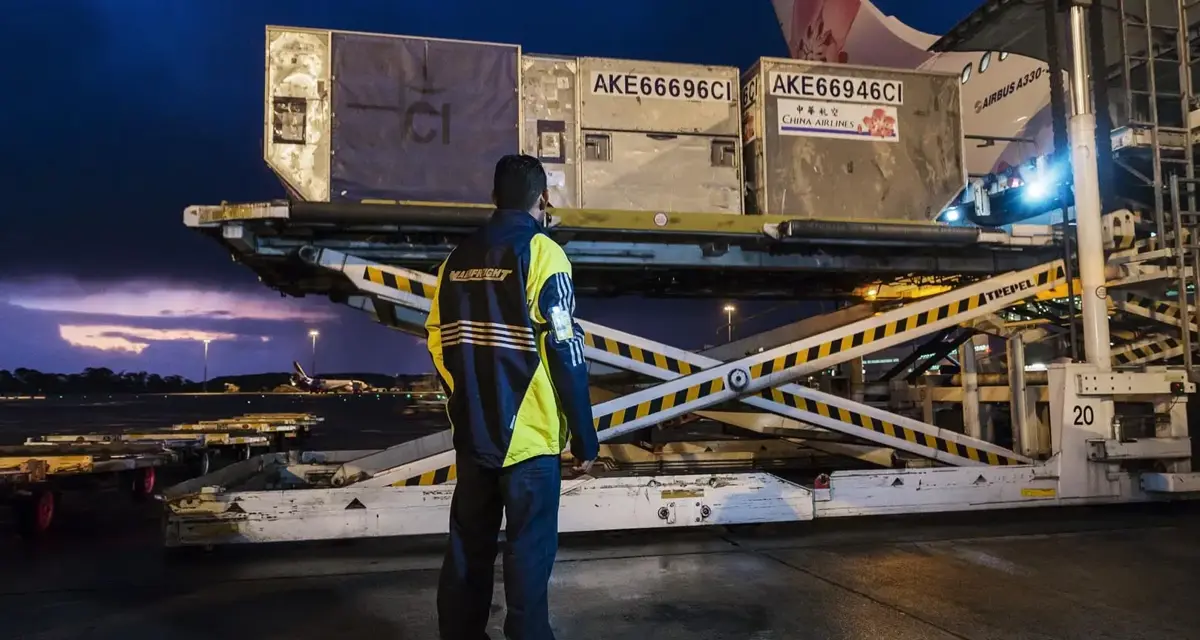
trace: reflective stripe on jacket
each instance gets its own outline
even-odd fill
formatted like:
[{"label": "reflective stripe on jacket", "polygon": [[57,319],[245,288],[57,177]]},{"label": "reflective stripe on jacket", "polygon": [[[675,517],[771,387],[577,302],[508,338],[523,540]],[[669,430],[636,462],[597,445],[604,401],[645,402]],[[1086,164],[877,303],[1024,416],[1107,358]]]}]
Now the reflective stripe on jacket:
[{"label": "reflective stripe on jacket", "polygon": [[540,224],[526,212],[498,210],[482,228],[460,244],[440,266],[432,306],[426,322],[429,350],[448,398],[447,412],[453,426],[455,450],[469,454],[484,468],[503,468],[536,456],[560,454],[570,438],[572,453],[579,459],[595,459],[599,449],[593,425],[582,331],[574,319],[575,303],[570,264],[563,250],[543,232]]}]

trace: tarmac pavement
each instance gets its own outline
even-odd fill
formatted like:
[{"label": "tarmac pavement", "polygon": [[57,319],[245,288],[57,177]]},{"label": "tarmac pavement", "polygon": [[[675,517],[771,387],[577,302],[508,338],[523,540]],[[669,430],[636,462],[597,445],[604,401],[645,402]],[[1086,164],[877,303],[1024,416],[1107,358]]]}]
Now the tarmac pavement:
[{"label": "tarmac pavement", "polygon": [[[836,519],[789,525],[564,536],[551,587],[553,623],[559,639],[709,640],[970,639],[1136,640],[1200,639],[1200,505],[1173,504],[1070,509],[1035,509],[905,517]],[[374,540],[219,548],[212,551],[162,549],[157,503],[134,503],[118,492],[66,495],[50,536],[33,544],[17,540],[0,509],[0,634],[5,638],[155,638],[289,638],[436,638],[435,595],[441,548],[440,538]],[[405,416],[399,399],[294,397],[257,400],[232,396],[204,401],[128,399],[52,404],[17,415],[0,406],[0,442],[35,431],[185,421],[264,411],[312,411],[328,418],[315,435],[332,448],[365,448],[390,444],[442,428],[435,420]],[[491,634],[499,640],[504,608],[501,574],[498,568]]]}]

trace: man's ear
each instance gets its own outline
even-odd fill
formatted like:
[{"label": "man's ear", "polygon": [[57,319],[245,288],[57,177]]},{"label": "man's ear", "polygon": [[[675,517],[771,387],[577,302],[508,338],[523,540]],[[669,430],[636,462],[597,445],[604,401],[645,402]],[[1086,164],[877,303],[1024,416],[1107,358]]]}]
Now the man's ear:
[{"label": "man's ear", "polygon": [[543,208],[547,209],[552,207],[550,199],[550,195],[548,189],[544,189],[542,195],[544,205]]}]

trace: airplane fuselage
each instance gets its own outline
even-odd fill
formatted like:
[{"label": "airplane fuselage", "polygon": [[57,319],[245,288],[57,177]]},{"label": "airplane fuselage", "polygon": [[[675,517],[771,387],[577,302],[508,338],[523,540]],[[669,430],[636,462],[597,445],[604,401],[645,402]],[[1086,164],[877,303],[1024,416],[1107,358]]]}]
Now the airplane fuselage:
[{"label": "airplane fuselage", "polygon": [[999,52],[957,53],[938,53],[920,67],[926,70],[956,73],[960,77],[967,170],[970,175],[986,175],[1014,166],[1050,152],[1053,140],[1050,118],[1051,76],[1048,64],[1023,56]]},{"label": "airplane fuselage", "polygon": [[1049,152],[1053,139],[1050,120],[1051,75],[1046,63],[1028,57],[996,51],[934,53],[927,50],[937,41],[937,36],[918,31],[883,13],[868,0],[772,0],[792,57],[845,64],[926,70],[954,74],[960,78],[966,165],[970,175],[985,175],[1015,166]]}]

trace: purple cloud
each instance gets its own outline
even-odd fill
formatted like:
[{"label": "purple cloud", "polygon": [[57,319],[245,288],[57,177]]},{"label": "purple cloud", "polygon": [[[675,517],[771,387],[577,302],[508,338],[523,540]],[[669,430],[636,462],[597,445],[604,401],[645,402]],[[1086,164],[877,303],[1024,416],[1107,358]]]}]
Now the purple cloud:
[{"label": "purple cloud", "polygon": [[80,282],[61,279],[0,282],[0,301],[26,310],[95,315],[128,318],[156,318],[319,322],[334,319],[334,312],[325,305],[316,307],[306,301],[265,296],[262,291],[233,291],[199,287],[182,283],[169,283],[149,281],[131,281],[114,283]]}]

